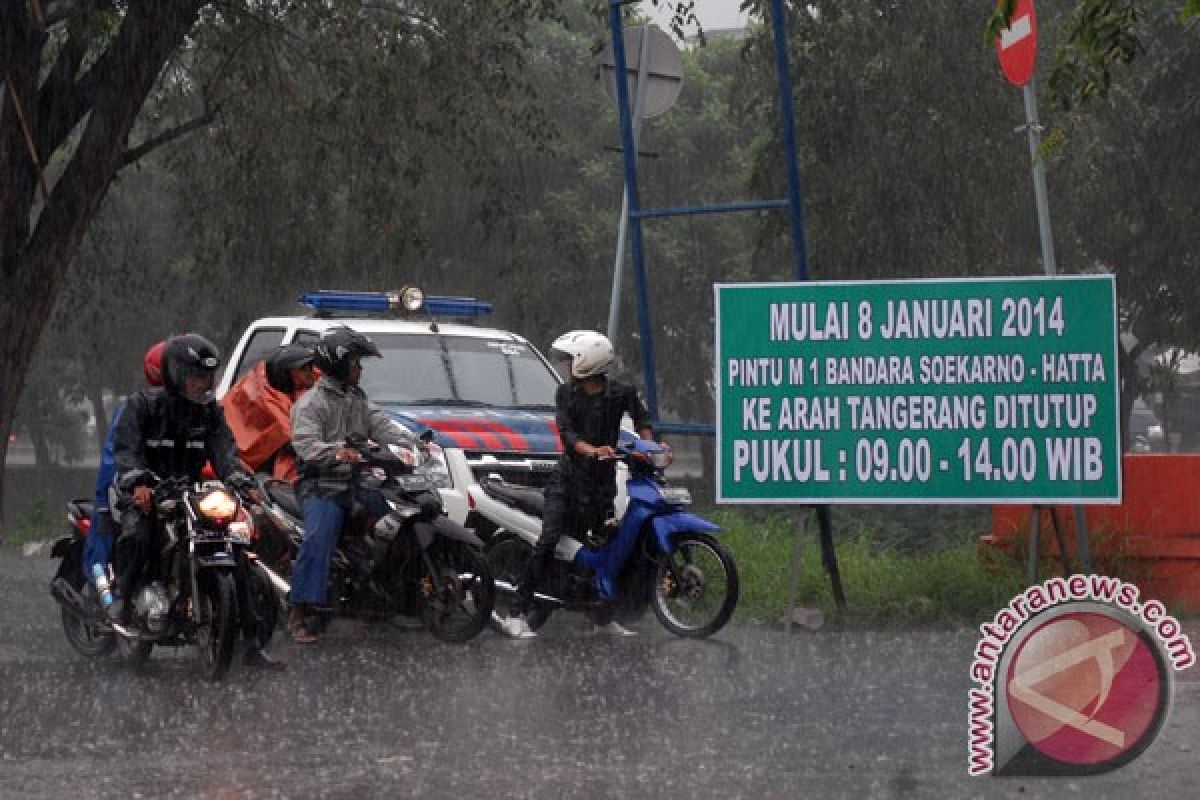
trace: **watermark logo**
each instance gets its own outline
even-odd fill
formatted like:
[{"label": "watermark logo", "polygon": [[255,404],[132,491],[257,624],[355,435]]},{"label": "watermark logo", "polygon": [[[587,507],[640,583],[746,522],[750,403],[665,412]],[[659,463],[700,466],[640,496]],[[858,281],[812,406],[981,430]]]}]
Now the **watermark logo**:
[{"label": "watermark logo", "polygon": [[1179,622],[1156,600],[1140,603],[1138,587],[1111,577],[1075,575],[1068,578],[1055,578],[1027,589],[980,628],[982,636],[973,655],[969,709],[969,772],[973,775],[1092,775],[1114,770],[1137,758],[1153,741],[1165,721],[1171,700],[1174,672],[1194,665],[1195,653]]}]

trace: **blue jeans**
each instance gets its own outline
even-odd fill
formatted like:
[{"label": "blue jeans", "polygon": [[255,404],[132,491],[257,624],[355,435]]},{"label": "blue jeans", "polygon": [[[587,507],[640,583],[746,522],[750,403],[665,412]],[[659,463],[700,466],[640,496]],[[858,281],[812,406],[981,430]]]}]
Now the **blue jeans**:
[{"label": "blue jeans", "polygon": [[356,493],[348,492],[329,498],[310,496],[303,501],[304,537],[293,569],[290,599],[293,604],[324,604],[326,600],[330,562],[352,497],[356,497],[374,517],[387,514],[387,506],[380,492],[360,489]]},{"label": "blue jeans", "polygon": [[91,525],[88,534],[85,538],[82,565],[85,581],[93,583],[92,569],[94,564],[100,564],[107,571],[109,563],[112,559],[112,550],[115,539],[114,524],[110,511],[106,510],[92,512]]}]

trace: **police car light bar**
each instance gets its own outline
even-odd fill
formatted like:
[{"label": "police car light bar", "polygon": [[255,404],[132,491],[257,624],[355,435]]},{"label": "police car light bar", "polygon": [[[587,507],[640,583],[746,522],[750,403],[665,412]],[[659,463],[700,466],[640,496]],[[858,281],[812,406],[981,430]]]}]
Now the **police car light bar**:
[{"label": "police car light bar", "polygon": [[492,304],[470,298],[435,296],[425,296],[418,288],[411,287],[395,292],[360,292],[325,290],[304,293],[298,299],[299,303],[321,313],[341,312],[384,313],[391,311],[424,312],[430,315],[459,317],[489,315],[493,310]]},{"label": "police car light bar", "polygon": [[441,296],[427,296],[425,300],[424,308],[429,314],[443,316],[480,316],[492,313],[493,307],[491,303],[469,298]]}]

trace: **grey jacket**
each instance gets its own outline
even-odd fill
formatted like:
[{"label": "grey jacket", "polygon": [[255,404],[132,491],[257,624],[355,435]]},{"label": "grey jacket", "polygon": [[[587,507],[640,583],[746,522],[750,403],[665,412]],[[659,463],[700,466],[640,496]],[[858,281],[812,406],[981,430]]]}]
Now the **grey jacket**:
[{"label": "grey jacket", "polygon": [[346,386],[328,376],[322,376],[313,388],[306,392],[294,406],[291,413],[292,445],[298,457],[301,478],[298,487],[302,497],[311,494],[326,497],[351,489],[353,471],[350,465],[336,460],[335,453],[345,445],[346,438],[353,434],[366,436],[382,444],[413,444],[418,439],[405,428],[388,418],[385,413],[369,401],[362,389],[356,386]]}]

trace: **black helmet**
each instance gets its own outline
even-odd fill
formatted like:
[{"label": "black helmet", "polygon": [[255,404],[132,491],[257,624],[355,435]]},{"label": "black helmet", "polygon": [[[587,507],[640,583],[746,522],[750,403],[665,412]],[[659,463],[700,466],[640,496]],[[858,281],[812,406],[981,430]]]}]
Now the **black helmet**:
[{"label": "black helmet", "polygon": [[345,384],[349,376],[349,366],[352,360],[369,356],[382,357],[378,347],[366,336],[348,327],[340,326],[324,330],[315,348],[315,363],[322,373],[330,376]]},{"label": "black helmet", "polygon": [[[163,372],[164,386],[170,394],[181,397],[198,404],[212,402],[216,371],[220,363],[220,353],[217,347],[204,337],[197,334],[185,334],[170,338],[163,353]],[[206,379],[202,389],[189,394],[187,390],[187,380],[195,375]]]},{"label": "black helmet", "polygon": [[274,388],[279,391],[290,393],[295,391],[295,387],[290,371],[302,369],[313,364],[315,360],[315,354],[312,348],[299,344],[289,344],[278,348],[267,357],[265,366],[268,383]]}]

